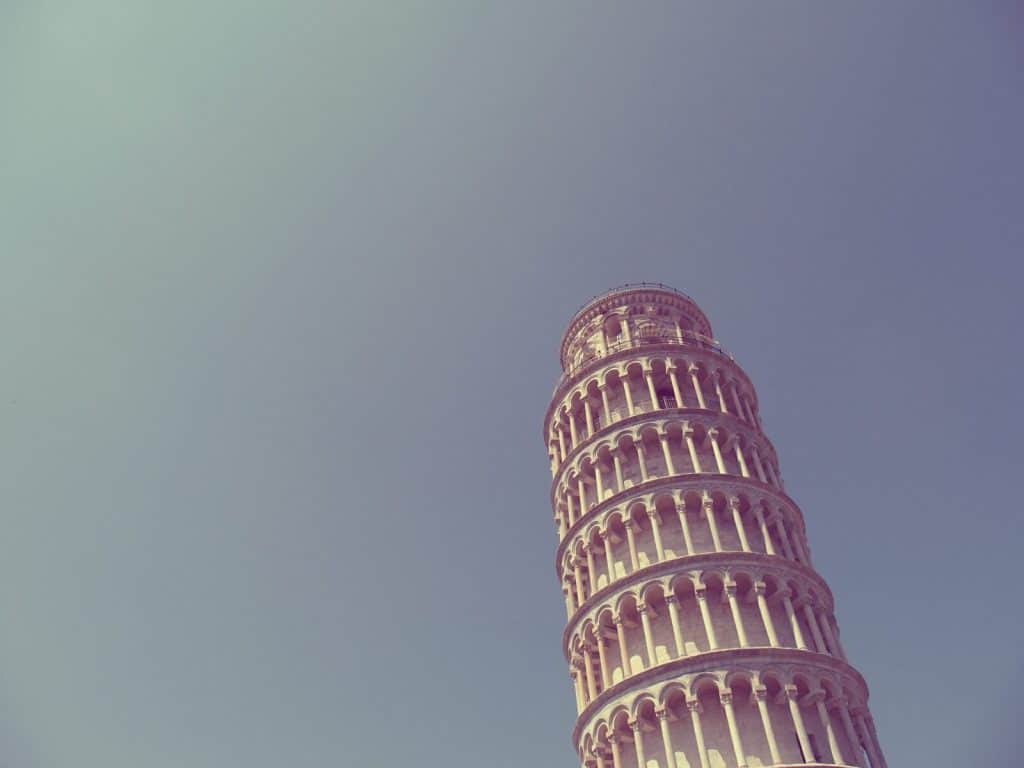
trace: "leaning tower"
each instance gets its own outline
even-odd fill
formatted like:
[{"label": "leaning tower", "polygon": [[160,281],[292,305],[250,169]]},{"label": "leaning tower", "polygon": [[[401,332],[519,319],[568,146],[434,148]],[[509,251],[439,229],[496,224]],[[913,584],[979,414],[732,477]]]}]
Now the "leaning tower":
[{"label": "leaning tower", "polygon": [[709,321],[692,298],[659,283],[620,286],[586,303],[572,318],[561,343],[561,374],[543,425],[553,476],[551,498],[558,537],[556,570],[564,591],[568,620],[562,637],[578,711],[572,738],[584,768],[694,768],[845,765],[886,768],[868,706],[866,682],[849,663],[842,645],[829,587],[813,567],[801,511],[785,491],[774,447],[763,431],[754,384],[714,339]]}]

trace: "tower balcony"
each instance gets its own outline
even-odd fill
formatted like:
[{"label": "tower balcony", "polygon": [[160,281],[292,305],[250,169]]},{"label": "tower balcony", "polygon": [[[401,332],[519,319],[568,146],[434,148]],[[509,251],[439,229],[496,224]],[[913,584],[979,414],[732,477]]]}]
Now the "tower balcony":
[{"label": "tower balcony", "polygon": [[654,333],[627,338],[618,338],[603,345],[589,348],[584,351],[579,359],[567,365],[557,382],[553,391],[553,398],[560,389],[573,379],[592,368],[601,361],[625,351],[663,345],[688,347],[709,352],[723,357],[735,363],[735,357],[724,349],[720,343],[711,337],[695,331],[677,330],[674,334]]}]

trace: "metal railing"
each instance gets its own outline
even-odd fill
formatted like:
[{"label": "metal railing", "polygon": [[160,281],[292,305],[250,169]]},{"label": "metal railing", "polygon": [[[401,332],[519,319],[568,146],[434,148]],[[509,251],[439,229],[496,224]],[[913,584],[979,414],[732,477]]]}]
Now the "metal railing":
[{"label": "metal railing", "polygon": [[660,290],[672,293],[681,297],[695,304],[696,306],[696,301],[687,294],[673,287],[666,284],[654,282],[639,282],[637,283],[627,283],[617,286],[602,293],[593,296],[580,305],[574,314],[574,316],[578,314],[589,305],[597,301],[617,293],[635,290],[649,289],[654,290]]}]

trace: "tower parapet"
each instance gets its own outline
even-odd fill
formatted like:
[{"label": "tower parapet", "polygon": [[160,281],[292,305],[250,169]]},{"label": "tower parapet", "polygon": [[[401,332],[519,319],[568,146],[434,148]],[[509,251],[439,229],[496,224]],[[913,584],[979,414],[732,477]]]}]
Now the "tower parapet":
[{"label": "tower parapet", "polygon": [[578,711],[572,740],[586,768],[667,768],[764,765],[838,765],[886,768],[868,708],[866,682],[849,663],[840,639],[832,592],[813,566],[802,512],[785,490],[775,450],[763,431],[754,387],[739,365],[713,338],[710,322],[691,297],[662,284],[633,284],[597,296],[575,312],[561,343],[562,374],[543,423],[553,476],[551,498],[558,541],[555,566],[566,602],[567,624],[562,638]]}]

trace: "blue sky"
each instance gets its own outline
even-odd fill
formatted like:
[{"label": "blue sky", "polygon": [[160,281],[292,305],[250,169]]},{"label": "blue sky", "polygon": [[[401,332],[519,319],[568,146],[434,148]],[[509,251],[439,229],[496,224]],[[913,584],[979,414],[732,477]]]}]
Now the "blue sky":
[{"label": "blue sky", "polygon": [[877,727],[891,766],[1008,763],[1020,753],[1020,503],[1010,479],[1021,467],[1022,101],[1019,3],[900,3],[644,6],[578,3],[281,4],[9,3],[0,11],[0,463],[0,765],[11,768],[213,766],[572,766],[573,697],[559,643],[564,611],[554,573],[547,462],[539,424],[557,375],[557,341],[572,311],[589,296],[625,281],[665,281],[693,295],[757,386],[763,416],[791,493],[804,510],[817,566],[833,587],[846,650],[869,682]]}]

